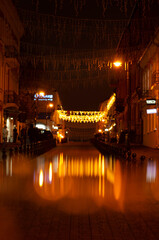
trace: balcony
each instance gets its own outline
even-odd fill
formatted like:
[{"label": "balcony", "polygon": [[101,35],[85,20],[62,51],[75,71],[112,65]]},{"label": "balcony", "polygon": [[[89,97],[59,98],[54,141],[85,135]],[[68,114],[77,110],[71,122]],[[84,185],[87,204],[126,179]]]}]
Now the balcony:
[{"label": "balcony", "polygon": [[4,94],[4,100],[5,108],[11,107],[15,107],[18,108],[18,96],[14,91],[8,90],[10,91],[5,91]]},{"label": "balcony", "polygon": [[159,71],[154,71],[152,75],[152,89],[155,89],[153,88],[158,89],[159,89]]}]

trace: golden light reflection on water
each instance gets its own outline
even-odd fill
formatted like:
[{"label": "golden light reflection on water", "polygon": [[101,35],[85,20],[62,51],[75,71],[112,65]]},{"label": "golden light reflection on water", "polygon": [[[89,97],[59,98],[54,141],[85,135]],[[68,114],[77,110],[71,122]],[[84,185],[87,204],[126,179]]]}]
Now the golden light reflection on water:
[{"label": "golden light reflection on water", "polygon": [[44,182],[43,175],[43,170],[40,170],[39,177],[39,186],[42,187],[43,185],[43,180]]},{"label": "golden light reflection on water", "polygon": [[[131,161],[126,161],[125,159],[119,160],[112,156],[104,156],[95,149],[87,150],[87,148],[81,151],[77,148],[67,148],[60,152],[59,150],[44,154],[31,161],[29,155],[28,157],[20,154],[9,156],[1,161],[0,162],[0,194],[6,194],[11,198],[16,196],[13,192],[17,192],[19,187],[20,194],[18,196],[22,196],[21,189],[23,189],[24,195],[25,198],[25,192],[24,186],[28,188],[28,184],[33,176],[33,185],[36,192],[40,197],[51,201],[60,200],[58,203],[62,201],[63,206],[66,204],[66,200],[71,201],[70,207],[74,204],[78,202],[78,206],[75,207],[79,210],[79,205],[82,206],[82,200],[84,202],[83,206],[89,206],[91,202],[95,203],[96,205],[109,206],[114,207],[118,205],[122,210],[126,206],[134,206],[135,202],[143,202],[147,199],[154,199],[159,200],[159,166],[158,161],[146,159],[144,162],[139,160],[135,162]],[[28,180],[27,184],[24,183]]]},{"label": "golden light reflection on water", "polygon": [[[50,200],[54,200],[66,196],[70,198],[76,198],[80,197],[87,198],[105,198],[106,191],[111,192],[115,185],[115,181],[120,182],[120,184],[117,184],[114,190],[114,194],[113,198],[118,200],[120,194],[121,182],[121,172],[119,166],[111,156],[107,159],[100,153],[96,154],[95,156],[91,155],[86,156],[82,156],[67,154],[61,153],[52,157],[51,161],[44,158],[37,161],[37,168],[35,174],[34,183],[36,190],[42,197]],[[114,166],[117,164],[117,168]],[[118,171],[118,173],[115,172]]]}]

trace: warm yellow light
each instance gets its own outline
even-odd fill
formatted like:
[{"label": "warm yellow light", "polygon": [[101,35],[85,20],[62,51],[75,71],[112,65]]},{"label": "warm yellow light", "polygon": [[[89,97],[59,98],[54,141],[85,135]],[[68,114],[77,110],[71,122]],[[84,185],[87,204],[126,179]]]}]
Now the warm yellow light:
[{"label": "warm yellow light", "polygon": [[97,131],[100,133],[103,131],[100,129]]},{"label": "warm yellow light", "polygon": [[42,187],[43,185],[43,170],[40,170],[39,179],[39,186]]},{"label": "warm yellow light", "polygon": [[106,118],[105,117],[106,112],[104,111],[97,111],[93,112],[87,111],[89,112],[85,111],[70,111],[70,115],[68,117],[67,111],[59,110],[57,110],[60,119],[70,122],[77,122],[81,123],[84,122],[82,123],[96,122],[103,121],[101,120]]},{"label": "warm yellow light", "polygon": [[122,66],[122,62],[118,61],[114,62],[113,63],[116,68],[117,67],[121,67]]},{"label": "warm yellow light", "polygon": [[107,109],[109,112],[109,110],[112,106],[114,103],[116,99],[116,94],[114,93],[110,98],[107,105]]},{"label": "warm yellow light", "polygon": [[52,182],[52,163],[50,161],[49,168],[49,181]]},{"label": "warm yellow light", "polygon": [[38,93],[40,94],[39,95],[42,97],[44,97],[45,93],[42,91]]},{"label": "warm yellow light", "polygon": [[48,106],[51,108],[53,108],[53,104],[51,102]]}]

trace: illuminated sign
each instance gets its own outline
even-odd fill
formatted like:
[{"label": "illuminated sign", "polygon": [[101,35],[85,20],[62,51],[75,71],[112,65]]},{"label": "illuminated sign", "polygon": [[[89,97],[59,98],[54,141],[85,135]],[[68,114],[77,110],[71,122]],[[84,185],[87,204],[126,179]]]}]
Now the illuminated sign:
[{"label": "illuminated sign", "polygon": [[34,96],[34,100],[45,101],[53,101],[53,95],[46,95],[42,96],[39,94],[35,94]]},{"label": "illuminated sign", "polygon": [[146,102],[148,105],[152,105],[156,104],[156,99],[147,99]]},{"label": "illuminated sign", "polygon": [[157,113],[157,109],[147,109],[146,112],[147,110],[147,114],[153,114]]}]

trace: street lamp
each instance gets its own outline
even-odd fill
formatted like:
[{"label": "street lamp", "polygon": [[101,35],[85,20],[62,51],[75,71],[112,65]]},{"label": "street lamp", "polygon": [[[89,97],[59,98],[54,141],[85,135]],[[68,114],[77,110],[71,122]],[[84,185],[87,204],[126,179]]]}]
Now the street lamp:
[{"label": "street lamp", "polygon": [[122,66],[122,62],[120,61],[117,61],[113,62],[114,66],[117,67],[121,67]]},{"label": "street lamp", "polygon": [[47,128],[47,108],[51,108],[50,109],[54,107],[53,103],[50,103],[46,105],[46,130]]},{"label": "street lamp", "polygon": [[[127,126],[128,130],[127,141],[127,150],[130,150],[130,142],[131,126],[131,85],[130,70],[130,66],[131,62],[130,61],[126,61],[128,62],[125,62],[126,78],[127,86]],[[120,61],[116,61],[112,63],[114,64],[113,65],[118,68],[122,66],[122,62]]]},{"label": "street lamp", "polygon": [[40,97],[44,97],[45,93],[42,91],[40,91],[39,94]]},{"label": "street lamp", "polygon": [[34,100],[36,100],[35,113],[35,120],[34,118],[35,122],[35,127],[37,122],[37,117],[38,113],[37,115],[38,105],[38,100],[44,97],[45,95],[46,94],[42,91],[38,92],[34,95]]}]

